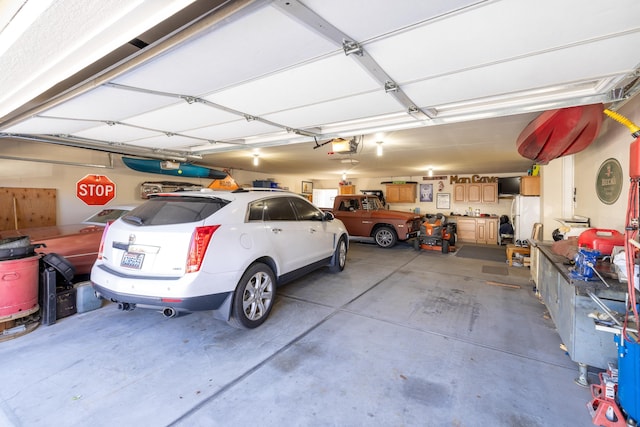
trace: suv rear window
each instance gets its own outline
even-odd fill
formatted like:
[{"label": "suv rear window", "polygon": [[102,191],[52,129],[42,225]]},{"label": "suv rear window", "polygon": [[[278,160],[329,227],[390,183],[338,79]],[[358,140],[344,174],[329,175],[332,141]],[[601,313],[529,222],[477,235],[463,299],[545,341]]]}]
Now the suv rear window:
[{"label": "suv rear window", "polygon": [[215,198],[171,196],[162,196],[152,198],[145,203],[134,209],[122,217],[122,220],[130,224],[143,226],[150,225],[163,225],[187,223],[200,221],[208,217],[229,203],[229,201]]}]

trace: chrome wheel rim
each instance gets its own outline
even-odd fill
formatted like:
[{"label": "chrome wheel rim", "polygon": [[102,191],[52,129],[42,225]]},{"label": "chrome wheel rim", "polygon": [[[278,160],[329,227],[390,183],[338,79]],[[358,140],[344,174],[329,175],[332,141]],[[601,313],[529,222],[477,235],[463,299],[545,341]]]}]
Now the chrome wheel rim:
[{"label": "chrome wheel rim", "polygon": [[346,246],[345,242],[341,240],[339,244],[338,262],[339,262],[340,267],[344,267],[346,263],[346,259],[347,253]]},{"label": "chrome wheel rim", "polygon": [[252,320],[257,320],[265,316],[272,302],[273,296],[273,283],[270,276],[263,272],[258,272],[249,279],[243,293],[243,311],[247,319]]},{"label": "chrome wheel rim", "polygon": [[379,245],[385,247],[390,245],[393,240],[393,237],[391,233],[387,230],[383,230],[383,231],[377,233],[376,236],[376,240]]}]

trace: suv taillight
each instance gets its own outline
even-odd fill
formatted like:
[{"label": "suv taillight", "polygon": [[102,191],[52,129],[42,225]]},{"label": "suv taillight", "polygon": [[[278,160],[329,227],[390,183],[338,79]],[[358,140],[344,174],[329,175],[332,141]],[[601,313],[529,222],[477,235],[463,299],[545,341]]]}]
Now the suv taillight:
[{"label": "suv taillight", "polygon": [[106,224],[104,229],[102,235],[98,251],[97,258],[98,260],[102,260],[103,256],[104,245],[106,234],[110,225],[115,221],[108,221]]},{"label": "suv taillight", "polygon": [[199,271],[211,238],[213,234],[221,225],[214,225],[212,226],[204,226],[196,228],[192,235],[187,259],[186,272],[189,273]]}]

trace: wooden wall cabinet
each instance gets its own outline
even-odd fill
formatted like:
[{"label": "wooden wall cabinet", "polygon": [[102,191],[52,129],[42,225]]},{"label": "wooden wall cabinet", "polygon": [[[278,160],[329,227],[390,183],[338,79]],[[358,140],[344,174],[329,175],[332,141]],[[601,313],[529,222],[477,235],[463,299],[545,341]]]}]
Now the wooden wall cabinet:
[{"label": "wooden wall cabinet", "polygon": [[414,203],[416,199],[417,189],[416,184],[386,184],[386,203]]},{"label": "wooden wall cabinet", "polygon": [[346,195],[355,194],[355,185],[340,185],[339,188],[339,194],[342,195]]},{"label": "wooden wall cabinet", "polygon": [[456,183],[453,188],[453,201],[459,203],[467,202],[472,203],[498,203],[498,190],[497,183]]},{"label": "wooden wall cabinet", "polygon": [[461,203],[466,201],[466,195],[467,191],[466,190],[466,185],[468,184],[454,184],[453,191],[453,202],[456,203]]},{"label": "wooden wall cabinet", "polygon": [[498,203],[498,187],[497,183],[483,183],[481,188],[482,194],[482,203]]},{"label": "wooden wall cabinet", "polygon": [[540,196],[540,176],[522,176],[520,183],[520,194],[527,196]]}]

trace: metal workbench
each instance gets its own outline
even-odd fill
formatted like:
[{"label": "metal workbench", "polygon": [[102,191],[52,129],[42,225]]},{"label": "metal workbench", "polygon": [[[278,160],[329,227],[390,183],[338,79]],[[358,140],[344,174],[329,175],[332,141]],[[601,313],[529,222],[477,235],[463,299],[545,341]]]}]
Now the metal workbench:
[{"label": "metal workbench", "polygon": [[540,295],[572,360],[578,364],[580,368],[576,382],[581,385],[587,385],[586,375],[587,365],[603,369],[607,368],[609,362],[617,360],[616,346],[612,334],[595,329],[594,319],[588,317],[589,313],[603,311],[589,295],[590,293],[597,296],[609,309],[624,314],[625,308],[627,285],[605,277],[608,287],[597,277],[592,282],[572,278],[567,258],[553,253],[549,243],[532,242],[532,252],[536,251],[534,256],[536,260],[535,271],[532,275]]}]

